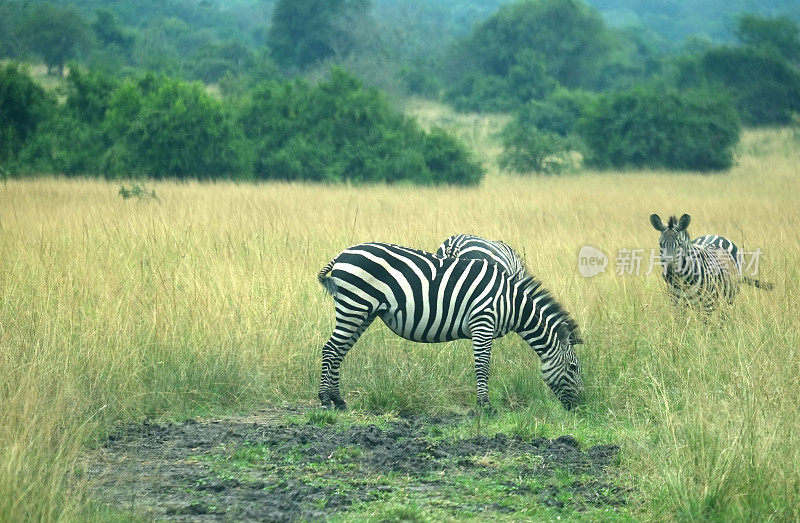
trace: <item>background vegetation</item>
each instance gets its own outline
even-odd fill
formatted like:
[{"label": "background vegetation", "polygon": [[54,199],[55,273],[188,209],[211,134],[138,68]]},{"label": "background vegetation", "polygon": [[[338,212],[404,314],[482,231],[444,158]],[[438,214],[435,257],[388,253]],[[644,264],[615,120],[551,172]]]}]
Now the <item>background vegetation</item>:
[{"label": "background vegetation", "polygon": [[[82,175],[263,179],[271,178],[337,181],[397,181],[468,184],[480,181],[482,169],[461,145],[438,129],[428,136],[396,110],[409,95],[442,101],[462,111],[511,113],[515,116],[503,135],[502,165],[511,172],[565,172],[587,166],[720,170],[732,166],[731,149],[739,133],[731,113],[746,126],[787,125],[800,110],[800,11],[788,5],[782,12],[741,1],[713,12],[701,7],[669,29],[655,21],[677,6],[662,4],[647,7],[605,2],[585,3],[578,0],[518,0],[511,2],[384,0],[292,0],[227,2],[175,0],[136,6],[114,0],[29,2],[0,2],[0,58],[44,62],[49,77],[36,80],[46,91],[21,94],[28,69],[12,64],[4,72],[0,95],[0,111],[10,112],[27,95],[35,107],[4,122],[3,172],[21,175],[45,172]],[[629,97],[637,92],[638,141],[604,134],[605,120],[576,125],[578,119],[608,118],[609,100]],[[660,99],[670,99],[672,132],[661,132],[662,119],[648,117],[661,111]],[[692,136],[713,136],[690,147],[680,141],[687,128]],[[343,114],[326,123],[323,109]],[[707,29],[688,36],[684,32],[700,23]],[[317,116],[291,112],[295,110],[318,109]],[[622,112],[615,116],[621,122],[632,115]],[[390,96],[377,95],[371,88],[387,91]],[[602,156],[612,149],[615,161]]]},{"label": "background vegetation", "polygon": [[[579,320],[586,342],[579,350],[588,390],[588,402],[574,414],[563,410],[538,376],[538,358],[515,336],[498,341],[494,350],[490,392],[501,413],[482,430],[550,437],[571,433],[584,445],[613,442],[622,446],[622,482],[633,487],[631,513],[641,519],[797,519],[800,515],[796,402],[800,364],[797,322],[800,243],[786,232],[798,220],[798,136],[788,131],[748,131],[737,150],[738,165],[725,178],[697,173],[608,172],[537,180],[527,184],[496,173],[479,187],[459,188],[321,186],[275,182],[260,184],[150,182],[138,196],[119,198],[117,185],[95,180],[11,180],[0,186],[0,471],[0,511],[6,519],[83,519],[100,515],[81,495],[81,450],[121,423],[146,417],[183,417],[274,402],[315,402],[321,347],[333,327],[332,303],[314,279],[315,272],[346,245],[379,238],[433,250],[444,237],[461,230],[504,239],[524,253],[532,269]],[[749,250],[762,249],[761,277],[777,285],[772,292],[746,288],[729,311],[706,324],[701,317],[673,313],[660,276],[647,273],[647,257],[638,276],[614,275],[616,250],[655,247],[657,239],[646,218],[652,211],[692,213],[694,234],[724,233]],[[432,346],[405,342],[375,323],[348,356],[343,369],[343,390],[355,411],[464,412],[474,404],[474,382],[469,341]],[[587,244],[601,248],[612,261],[604,274],[584,280],[576,269],[578,247]]]}]

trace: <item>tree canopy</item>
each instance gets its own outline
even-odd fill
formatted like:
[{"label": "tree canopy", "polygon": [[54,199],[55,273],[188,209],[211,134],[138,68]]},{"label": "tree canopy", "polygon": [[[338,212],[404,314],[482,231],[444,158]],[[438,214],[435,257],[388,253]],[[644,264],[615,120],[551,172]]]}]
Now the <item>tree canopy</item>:
[{"label": "tree canopy", "polygon": [[268,40],[274,60],[284,68],[296,67],[301,69],[334,56],[345,57],[355,45],[353,37],[353,27],[368,14],[370,7],[370,0],[277,0],[268,34]]},{"label": "tree canopy", "polygon": [[21,29],[27,41],[27,46],[39,55],[51,70],[55,70],[62,76],[66,62],[76,57],[80,51],[84,50],[89,46],[91,35],[88,22],[75,8],[70,6],[63,7],[47,3],[35,5],[23,22]]}]

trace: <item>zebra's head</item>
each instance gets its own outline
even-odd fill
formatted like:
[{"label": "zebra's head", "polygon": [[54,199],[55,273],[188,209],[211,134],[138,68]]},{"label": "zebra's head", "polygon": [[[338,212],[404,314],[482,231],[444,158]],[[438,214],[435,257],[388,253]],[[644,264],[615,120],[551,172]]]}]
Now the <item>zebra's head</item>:
[{"label": "zebra's head", "polygon": [[541,361],[542,378],[567,410],[571,410],[580,402],[583,392],[580,364],[575,352],[574,346],[583,342],[577,322],[570,315],[550,294],[534,276],[528,275],[513,281],[516,293],[524,299],[519,311],[522,315],[516,331],[537,353]]},{"label": "zebra's head", "polygon": [[656,214],[652,214],[650,218],[651,223],[655,229],[661,232],[659,241],[660,253],[660,258],[663,268],[665,274],[675,270],[683,265],[684,259],[689,252],[690,240],[687,229],[691,219],[688,214],[684,214],[679,220],[674,216],[670,216],[667,226],[663,224],[660,217]]},{"label": "zebra's head", "polygon": [[541,367],[543,379],[567,410],[571,410],[578,405],[583,393],[583,385],[580,364],[574,349],[573,345],[583,343],[576,323],[571,318],[567,317],[555,327],[555,350],[547,351],[547,355],[541,355]]}]

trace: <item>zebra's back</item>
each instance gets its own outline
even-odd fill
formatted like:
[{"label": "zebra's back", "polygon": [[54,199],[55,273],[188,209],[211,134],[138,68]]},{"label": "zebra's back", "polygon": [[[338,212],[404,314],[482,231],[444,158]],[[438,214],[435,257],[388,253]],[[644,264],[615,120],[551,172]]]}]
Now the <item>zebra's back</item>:
[{"label": "zebra's back", "polygon": [[736,265],[737,270],[741,273],[742,267],[742,261],[738,246],[735,243],[724,237],[716,235],[705,235],[692,240],[692,245],[705,248],[708,247],[713,247],[724,250],[730,254]]},{"label": "zebra's back", "polygon": [[521,275],[527,272],[524,262],[520,256],[507,244],[501,241],[486,239],[478,236],[467,234],[458,234],[450,237],[443,242],[436,251],[436,255],[442,257],[452,257],[469,259],[484,260],[497,264],[510,275]]},{"label": "zebra's back", "polygon": [[348,248],[335,258],[328,273],[320,279],[331,281],[325,288],[335,288],[334,295],[344,309],[365,310],[381,318],[392,331],[408,340],[420,342],[441,342],[470,337],[469,322],[474,313],[491,306],[508,285],[508,276],[497,266],[485,260],[476,260],[438,257],[429,252],[383,243],[364,243]]}]

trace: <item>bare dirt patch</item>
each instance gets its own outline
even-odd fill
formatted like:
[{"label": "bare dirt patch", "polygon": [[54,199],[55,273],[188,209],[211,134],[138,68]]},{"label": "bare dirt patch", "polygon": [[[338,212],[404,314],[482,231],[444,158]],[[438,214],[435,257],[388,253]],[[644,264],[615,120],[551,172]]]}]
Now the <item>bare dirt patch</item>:
[{"label": "bare dirt patch", "polygon": [[[599,445],[583,450],[572,436],[526,439],[501,433],[459,439],[444,437],[448,429],[468,420],[463,418],[415,417],[387,421],[383,418],[345,423],[312,423],[305,407],[273,408],[248,417],[164,423],[131,424],[115,432],[86,458],[85,472],[94,495],[113,508],[159,519],[194,520],[224,519],[281,521],[319,519],[380,503],[411,498],[455,516],[513,514],[522,503],[537,503],[556,509],[584,511],[593,507],[618,507],[626,504],[626,490],[614,484],[612,464],[620,449],[615,445]],[[480,499],[483,491],[499,494],[497,499]]]}]

